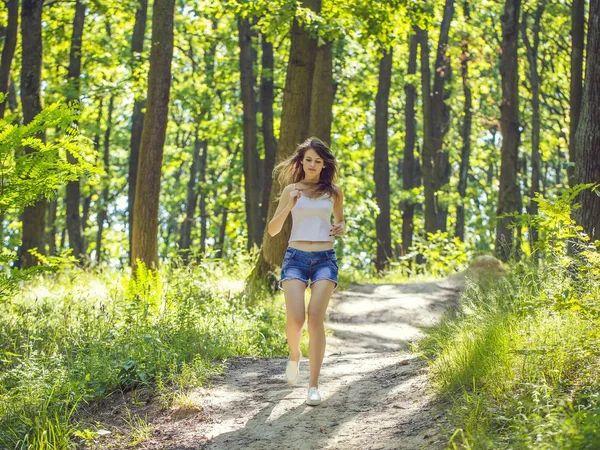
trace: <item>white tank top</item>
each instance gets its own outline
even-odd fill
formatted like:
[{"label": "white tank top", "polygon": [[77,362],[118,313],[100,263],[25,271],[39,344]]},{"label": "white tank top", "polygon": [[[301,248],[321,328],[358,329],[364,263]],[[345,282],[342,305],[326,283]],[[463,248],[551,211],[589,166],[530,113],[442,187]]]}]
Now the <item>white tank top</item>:
[{"label": "white tank top", "polygon": [[301,195],[294,206],[291,210],[292,218],[292,228],[290,238],[288,242],[297,241],[335,241],[334,236],[330,236],[331,222],[331,216],[333,209],[334,200],[332,196],[326,193],[320,197],[314,199]]}]

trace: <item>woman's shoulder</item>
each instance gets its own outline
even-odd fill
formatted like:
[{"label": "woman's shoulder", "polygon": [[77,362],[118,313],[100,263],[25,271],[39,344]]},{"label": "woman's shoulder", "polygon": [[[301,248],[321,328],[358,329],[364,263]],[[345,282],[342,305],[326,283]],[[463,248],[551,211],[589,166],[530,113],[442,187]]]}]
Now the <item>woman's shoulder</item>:
[{"label": "woman's shoulder", "polygon": [[332,185],[332,186],[334,190],[336,193],[341,195],[342,193],[342,189],[339,185],[333,184]]},{"label": "woman's shoulder", "polygon": [[289,192],[293,190],[295,188],[296,184],[297,183],[293,183],[285,186],[282,191]]}]

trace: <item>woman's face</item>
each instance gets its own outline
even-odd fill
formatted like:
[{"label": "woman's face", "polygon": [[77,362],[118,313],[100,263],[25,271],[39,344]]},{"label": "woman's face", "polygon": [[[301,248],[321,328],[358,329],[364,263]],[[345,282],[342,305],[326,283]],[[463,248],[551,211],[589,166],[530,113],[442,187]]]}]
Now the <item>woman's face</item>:
[{"label": "woman's face", "polygon": [[324,160],[319,156],[317,152],[312,149],[308,149],[305,153],[302,162],[303,170],[304,168],[305,177],[310,178],[319,178],[320,174],[324,167]]}]

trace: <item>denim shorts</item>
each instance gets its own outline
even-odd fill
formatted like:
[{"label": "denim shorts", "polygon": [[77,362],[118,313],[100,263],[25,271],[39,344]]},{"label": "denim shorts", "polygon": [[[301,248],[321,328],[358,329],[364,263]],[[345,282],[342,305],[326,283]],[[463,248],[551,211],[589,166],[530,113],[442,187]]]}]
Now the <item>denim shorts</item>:
[{"label": "denim shorts", "polygon": [[305,282],[308,287],[318,280],[327,279],[335,283],[334,291],[338,285],[338,265],[334,248],[323,251],[308,252],[288,247],[283,260],[281,271],[281,278],[279,282],[279,288],[282,289],[282,282],[291,279],[299,279]]}]

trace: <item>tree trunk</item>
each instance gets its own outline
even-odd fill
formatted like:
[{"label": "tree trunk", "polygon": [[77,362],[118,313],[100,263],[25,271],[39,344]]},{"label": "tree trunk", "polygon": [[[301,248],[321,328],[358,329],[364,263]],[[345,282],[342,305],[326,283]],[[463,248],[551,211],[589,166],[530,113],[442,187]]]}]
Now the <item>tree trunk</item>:
[{"label": "tree trunk", "polygon": [[152,42],[148,80],[147,110],[142,134],[136,190],[136,200],[134,204],[133,238],[132,249],[132,265],[135,270],[138,258],[149,268],[158,269],[158,212],[163,151],[167,126],[171,76],[171,64],[173,49],[174,0],[155,0],[153,7],[153,15]]},{"label": "tree trunk", "polygon": [[391,84],[392,62],[392,49],[387,49],[380,61],[378,89],[375,102],[375,144],[374,167],[375,195],[377,204],[379,208],[379,213],[376,218],[376,234],[377,244],[375,264],[376,270],[379,274],[386,268],[392,255],[390,215],[389,157],[388,150],[388,103]]},{"label": "tree trunk", "polygon": [[[533,43],[531,43],[527,34],[527,16],[524,15],[521,25],[521,30],[526,48],[529,62],[529,80],[531,85],[532,97],[532,136],[531,171],[532,175],[528,213],[533,216],[538,215],[538,204],[534,200],[535,194],[540,192],[540,167],[541,163],[540,148],[540,131],[541,127],[540,112],[540,99],[541,79],[538,67],[538,52],[540,33],[540,25],[545,6],[544,2],[539,2],[537,9],[532,30],[533,34]],[[532,253],[538,240],[538,232],[535,227],[529,226],[529,240]],[[527,172],[525,169],[525,178]]]},{"label": "tree trunk", "polygon": [[[18,18],[19,12],[18,10],[19,0],[6,0],[6,4],[8,15],[8,21],[0,63],[0,93],[8,93],[10,90],[10,81],[11,67],[16,47],[18,31]],[[0,102],[0,118],[4,117],[7,100]]]},{"label": "tree trunk", "polygon": [[[406,97],[405,114],[405,142],[401,176],[403,181],[403,190],[409,191],[417,186],[415,178],[416,176],[415,153],[416,129],[416,113],[415,109],[416,95],[416,87],[411,83],[407,83],[404,88]],[[414,219],[415,203],[409,200],[399,205],[402,212],[402,239],[401,256],[406,255],[412,245],[414,228]],[[407,75],[410,77],[416,75],[417,41],[416,35],[412,34],[410,38],[409,45],[409,58]]]},{"label": "tree trunk", "polygon": [[[463,111],[464,119],[461,131],[462,144],[458,191],[460,196],[460,202],[457,208],[457,216],[456,221],[455,234],[461,241],[465,241],[465,203],[467,184],[470,165],[471,144],[472,116],[472,96],[469,77],[468,64],[470,58],[469,49],[469,36],[465,35],[461,42],[462,53],[460,58],[461,62],[461,70],[462,82],[465,100]],[[466,23],[471,23],[469,1],[463,1],[464,18]]]},{"label": "tree trunk", "polygon": [[435,62],[435,72],[433,82],[433,89],[431,89],[431,72],[429,66],[428,36],[426,31],[418,30],[418,34],[421,48],[421,65],[423,100],[424,139],[423,144],[423,179],[425,195],[425,231],[433,233],[437,231],[446,231],[447,205],[439,200],[438,191],[449,182],[450,168],[448,154],[443,148],[443,138],[447,131],[449,122],[449,109],[445,103],[446,94],[444,90],[445,83],[450,80],[451,73],[449,61],[446,54],[450,24],[454,13],[454,0],[446,0]]},{"label": "tree trunk", "polygon": [[97,225],[96,248],[96,262],[99,266],[101,262],[102,250],[102,238],[104,225],[107,219],[108,215],[107,213],[108,209],[110,182],[110,160],[109,156],[110,142],[110,138],[112,130],[112,119],[114,98],[112,95],[109,101],[107,122],[104,139],[104,149],[103,162],[106,175],[104,181],[104,186],[98,202],[99,204],[99,209],[97,213]]},{"label": "tree trunk", "polygon": [[[73,31],[71,40],[70,59],[67,78],[67,101],[79,100],[80,90],[81,61],[82,39],[86,9],[86,5],[79,0],[77,0],[75,7],[75,15],[73,21]],[[73,254],[79,261],[82,265],[86,256],[81,224],[80,209],[80,180],[67,182],[66,193],[66,226],[68,231],[70,248],[73,250]],[[72,156],[70,152],[66,152],[69,163],[74,164],[78,163],[77,159]]]},{"label": "tree trunk", "polygon": [[[575,184],[591,183],[600,184],[600,0],[591,0],[590,5],[587,48],[586,73],[582,96],[581,113],[575,139],[576,162],[575,167]],[[584,229],[592,241],[600,240],[600,196],[588,189],[582,192],[579,196],[578,201],[582,207],[574,212],[574,218]]]},{"label": "tree trunk", "polygon": [[518,112],[518,62],[517,58],[520,0],[506,0],[505,9],[502,19],[503,40],[502,44],[501,65],[502,89],[501,123],[502,135],[501,161],[499,195],[497,213],[496,245],[495,252],[499,259],[506,261],[512,256],[516,256],[515,247],[514,230],[509,228],[514,222],[514,216],[500,217],[505,214],[514,214],[519,212],[520,196],[519,187],[517,182],[518,170],[519,121]]},{"label": "tree trunk", "polygon": [[241,94],[243,105],[243,132],[244,136],[243,147],[245,203],[248,231],[247,248],[251,249],[254,245],[260,246],[261,238],[258,234],[263,231],[260,227],[260,203],[261,199],[259,181],[259,158],[257,148],[257,132],[255,86],[254,67],[256,59],[256,53],[252,44],[252,38],[255,34],[251,22],[247,19],[239,18],[238,23],[240,54]]},{"label": "tree trunk", "polygon": [[309,125],[309,135],[317,137],[328,145],[331,143],[331,128],[333,119],[332,110],[334,99],[333,70],[333,42],[327,41],[318,47],[313,78]]},{"label": "tree trunk", "polygon": [[[286,77],[286,82],[283,95],[278,158],[282,160],[290,156],[298,144],[307,138],[309,123],[313,76],[316,58],[317,40],[309,34],[307,30],[303,29],[298,20],[294,19],[291,32],[291,44]],[[265,229],[261,251],[257,262],[250,277],[250,282],[257,282],[267,276],[275,267],[280,265],[286,250],[291,228],[291,218],[288,218],[280,233],[272,238]],[[277,206],[275,200],[282,188],[274,178],[267,218],[267,222],[271,219]],[[321,0],[302,0],[301,4],[317,13],[320,12]],[[274,287],[276,280],[271,280]]]},{"label": "tree trunk", "polygon": [[206,199],[207,195],[206,178],[206,174],[208,155],[208,141],[204,138],[200,144],[202,151],[199,163],[199,203],[200,225],[200,257],[204,258],[206,251],[207,229],[207,216]]},{"label": "tree trunk", "polygon": [[180,231],[179,250],[184,263],[188,265],[191,243],[191,232],[195,219],[195,212],[197,204],[198,193],[198,175],[200,163],[200,152],[201,144],[199,136],[199,123],[195,130],[195,134],[194,147],[190,169],[190,177],[188,181],[185,208],[186,208],[185,215]]},{"label": "tree trunk", "polygon": [[[29,124],[41,110],[41,98],[40,91],[42,56],[42,10],[43,0],[23,0],[21,16],[22,50],[21,83],[21,98],[24,124]],[[19,267],[28,268],[38,264],[38,259],[30,254],[29,250],[36,248],[39,253],[45,253],[43,239],[45,228],[46,199],[38,200],[34,205],[25,208],[22,217],[22,242],[19,252]],[[29,154],[35,150],[27,146],[24,153]],[[45,137],[43,132],[38,137],[44,141]]]},{"label": "tree trunk", "polygon": [[275,164],[277,149],[277,142],[274,134],[273,121],[273,112],[274,90],[273,76],[274,68],[273,45],[266,40],[266,36],[261,34],[262,55],[261,60],[262,66],[260,92],[260,105],[262,116],[262,130],[265,154],[264,162],[263,193],[261,204],[261,221],[260,219],[262,233],[264,233],[271,195],[272,183],[272,174]]},{"label": "tree trunk", "polygon": [[48,254],[52,256],[56,256],[58,254],[56,242],[57,229],[56,224],[57,213],[58,205],[56,200],[52,200],[47,202],[47,224],[48,230],[47,234]]},{"label": "tree trunk", "polygon": [[[128,181],[128,208],[129,254],[131,258],[132,250],[133,216],[139,159],[140,146],[144,119],[144,114],[143,109],[147,106],[144,98],[135,97],[132,118],[132,127],[130,143],[130,151]],[[138,0],[133,34],[132,39],[132,71],[134,74],[139,65],[139,60],[144,47],[144,40],[147,18],[148,0]]]},{"label": "tree trunk", "polygon": [[570,187],[574,186],[574,178],[576,157],[575,146],[575,135],[579,120],[582,99],[584,44],[585,22],[585,0],[572,0],[571,11],[571,38],[572,44],[570,74],[570,124],[569,147],[569,159],[571,164],[567,168],[567,174]]}]

